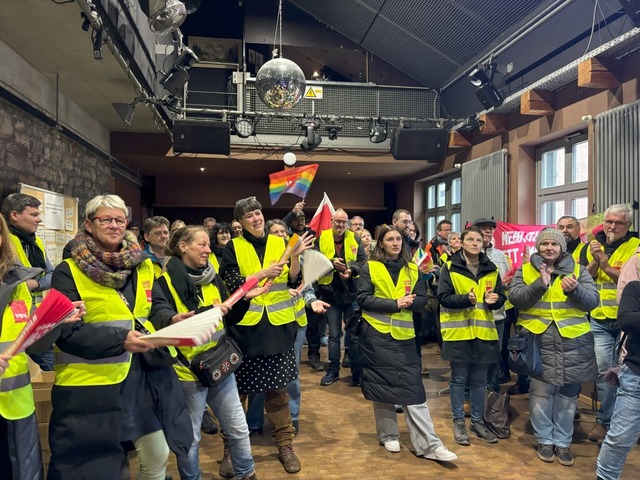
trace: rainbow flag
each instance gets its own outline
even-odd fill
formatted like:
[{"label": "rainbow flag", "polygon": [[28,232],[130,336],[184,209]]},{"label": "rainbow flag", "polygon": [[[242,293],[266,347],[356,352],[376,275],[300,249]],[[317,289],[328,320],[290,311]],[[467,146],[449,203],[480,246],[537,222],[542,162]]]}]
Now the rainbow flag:
[{"label": "rainbow flag", "polygon": [[269,175],[269,193],[272,206],[277,202],[283,193],[288,193],[296,195],[300,197],[305,198],[307,194],[318,168],[318,164],[313,164],[305,166],[287,169],[279,172],[274,173]]}]

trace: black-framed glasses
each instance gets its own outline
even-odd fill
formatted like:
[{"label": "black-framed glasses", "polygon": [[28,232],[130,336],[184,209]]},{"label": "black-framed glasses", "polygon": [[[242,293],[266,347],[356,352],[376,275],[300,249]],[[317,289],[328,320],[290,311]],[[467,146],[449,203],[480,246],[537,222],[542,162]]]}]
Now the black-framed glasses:
[{"label": "black-framed glasses", "polygon": [[110,225],[114,220],[118,227],[119,226],[125,226],[127,223],[127,219],[124,217],[115,217],[101,216],[97,216],[90,219],[91,221],[96,220],[98,221],[100,225],[105,226]]}]

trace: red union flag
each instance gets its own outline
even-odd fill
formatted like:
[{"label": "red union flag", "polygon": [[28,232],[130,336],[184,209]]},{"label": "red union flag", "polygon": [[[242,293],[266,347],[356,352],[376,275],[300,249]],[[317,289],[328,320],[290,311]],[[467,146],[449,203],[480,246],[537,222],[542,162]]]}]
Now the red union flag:
[{"label": "red union flag", "polygon": [[498,221],[497,226],[494,233],[493,242],[494,247],[503,252],[508,258],[512,265],[513,272],[522,265],[525,252],[529,255],[535,252],[535,241],[540,231],[549,226],[514,224]]},{"label": "red union flag", "polygon": [[325,191],[324,196],[317,209],[308,227],[316,232],[317,236],[324,230],[331,229],[331,220],[335,210]]}]

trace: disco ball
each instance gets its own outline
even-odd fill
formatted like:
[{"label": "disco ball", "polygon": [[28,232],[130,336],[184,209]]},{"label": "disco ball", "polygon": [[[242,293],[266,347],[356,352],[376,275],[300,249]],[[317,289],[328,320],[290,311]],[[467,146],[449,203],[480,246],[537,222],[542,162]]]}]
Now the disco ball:
[{"label": "disco ball", "polygon": [[271,108],[278,109],[290,109],[297,105],[304,95],[306,86],[306,81],[303,72],[299,66],[290,60],[282,58],[275,58],[265,63],[257,73],[256,80],[256,89],[259,96],[263,103]]}]

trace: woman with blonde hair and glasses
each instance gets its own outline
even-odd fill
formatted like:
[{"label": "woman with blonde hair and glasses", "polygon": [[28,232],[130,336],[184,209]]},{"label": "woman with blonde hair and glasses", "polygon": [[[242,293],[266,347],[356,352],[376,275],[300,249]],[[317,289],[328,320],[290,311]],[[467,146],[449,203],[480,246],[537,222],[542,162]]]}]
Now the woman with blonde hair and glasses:
[{"label": "woman with blonde hair and glasses", "polygon": [[71,257],[56,266],[51,285],[72,300],[84,300],[87,312],[83,321],[63,326],[55,332],[54,368],[56,377],[51,396],[53,409],[49,429],[51,456],[48,479],[90,478],[97,480],[110,480],[121,478],[125,457],[124,444],[134,443],[140,465],[138,480],[164,480],[170,448],[178,455],[187,455],[192,437],[185,399],[172,367],[173,360],[168,352],[154,348],[153,344],[140,338],[154,327],[148,321],[154,277],[153,264],[145,258],[134,235],[126,231],[127,206],[117,195],[103,194],[88,201],[83,227],[71,243]]},{"label": "woman with blonde hair and glasses", "polygon": [[362,310],[363,320],[358,345],[363,369],[362,388],[365,398],[372,401],[379,441],[389,452],[400,452],[399,436],[395,404],[403,407],[410,436],[416,455],[432,460],[449,462],[456,460],[457,456],[446,448],[436,434],[426,401],[419,360],[414,341],[415,334],[412,312],[421,312],[427,300],[424,282],[420,281],[418,269],[411,259],[408,249],[404,248],[402,236],[395,226],[384,225],[380,230],[374,251],[362,270],[358,281],[357,300]]}]

